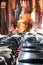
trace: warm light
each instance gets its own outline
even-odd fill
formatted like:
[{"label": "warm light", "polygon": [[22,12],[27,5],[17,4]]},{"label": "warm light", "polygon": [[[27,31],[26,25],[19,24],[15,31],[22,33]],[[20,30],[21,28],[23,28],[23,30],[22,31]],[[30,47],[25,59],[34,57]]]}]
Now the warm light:
[{"label": "warm light", "polygon": [[43,9],[43,0],[40,0],[39,5],[40,3],[41,13]]},{"label": "warm light", "polygon": [[32,19],[34,23],[35,21],[35,0],[33,0],[32,5],[33,11],[32,9],[31,18]]},{"label": "warm light", "polygon": [[34,23],[35,21],[35,13],[34,10],[31,14],[31,18],[33,21]]},{"label": "warm light", "polygon": [[1,2],[1,8],[5,8],[6,6],[6,2]]}]

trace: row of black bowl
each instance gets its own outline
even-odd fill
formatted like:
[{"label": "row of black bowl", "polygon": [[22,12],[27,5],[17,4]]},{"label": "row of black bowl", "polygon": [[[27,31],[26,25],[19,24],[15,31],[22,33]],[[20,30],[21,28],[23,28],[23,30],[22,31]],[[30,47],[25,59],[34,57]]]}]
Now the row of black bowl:
[{"label": "row of black bowl", "polygon": [[16,65],[43,65],[43,34],[37,33],[38,34],[34,33],[36,34],[32,33],[33,34],[29,33],[28,34],[24,34],[23,40],[21,46],[20,51],[18,57],[18,59]]},{"label": "row of black bowl", "polygon": [[21,43],[20,44],[21,39],[20,35],[19,35],[15,33],[12,34],[12,33],[9,34],[3,37],[3,35],[1,35],[0,40],[0,65],[15,65],[16,63],[16,52]]}]

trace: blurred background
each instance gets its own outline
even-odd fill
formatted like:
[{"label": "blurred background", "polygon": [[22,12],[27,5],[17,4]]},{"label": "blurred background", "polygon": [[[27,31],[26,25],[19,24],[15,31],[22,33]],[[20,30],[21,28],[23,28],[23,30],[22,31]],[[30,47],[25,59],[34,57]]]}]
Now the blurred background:
[{"label": "blurred background", "polygon": [[[20,16],[22,9],[26,8],[26,12],[29,13],[29,18],[30,16],[33,21],[34,21],[34,25],[32,25],[38,28],[43,28],[43,0],[0,0],[0,34],[7,34],[8,33],[8,29],[11,28],[12,24],[18,23],[17,22],[20,18]],[[23,9],[23,11],[24,11],[24,10]]]}]

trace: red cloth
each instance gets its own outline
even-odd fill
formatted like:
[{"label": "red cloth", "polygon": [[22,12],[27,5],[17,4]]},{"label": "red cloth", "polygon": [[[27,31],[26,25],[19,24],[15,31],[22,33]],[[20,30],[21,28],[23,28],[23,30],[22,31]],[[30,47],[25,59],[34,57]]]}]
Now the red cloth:
[{"label": "red cloth", "polygon": [[30,32],[35,32],[35,33],[39,30],[37,28],[33,28]]},{"label": "red cloth", "polygon": [[17,31],[13,28],[12,28],[8,30],[10,31],[8,32],[12,32],[13,33]]},{"label": "red cloth", "polygon": [[12,27],[12,32],[16,32],[17,31],[13,28]]}]

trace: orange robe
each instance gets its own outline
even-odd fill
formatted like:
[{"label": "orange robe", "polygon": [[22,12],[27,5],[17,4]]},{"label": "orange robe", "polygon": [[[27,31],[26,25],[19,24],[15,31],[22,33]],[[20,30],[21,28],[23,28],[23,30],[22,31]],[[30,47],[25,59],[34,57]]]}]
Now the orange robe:
[{"label": "orange robe", "polygon": [[25,24],[21,21],[23,20],[20,21],[19,19],[18,24],[16,30],[21,33],[25,30]]},{"label": "orange robe", "polygon": [[23,32],[25,30],[25,26],[24,22],[27,22],[30,18],[31,20],[31,14],[26,13],[26,14],[23,15],[19,21],[18,19],[18,24],[16,30],[19,32]]}]

